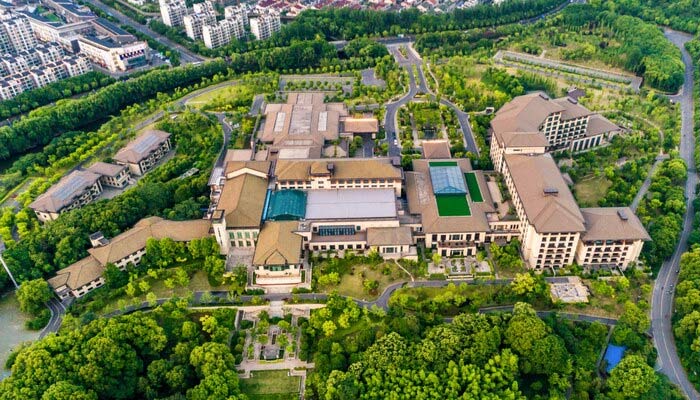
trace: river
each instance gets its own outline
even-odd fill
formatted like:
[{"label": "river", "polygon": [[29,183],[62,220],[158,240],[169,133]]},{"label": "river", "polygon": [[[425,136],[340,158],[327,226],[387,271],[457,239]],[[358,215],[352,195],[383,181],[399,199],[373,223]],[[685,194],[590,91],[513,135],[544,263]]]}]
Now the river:
[{"label": "river", "polygon": [[10,372],[4,368],[5,363],[14,348],[22,342],[38,339],[39,331],[31,331],[24,328],[24,324],[29,318],[19,311],[19,306],[14,293],[3,295],[0,299],[0,379],[7,377]]}]

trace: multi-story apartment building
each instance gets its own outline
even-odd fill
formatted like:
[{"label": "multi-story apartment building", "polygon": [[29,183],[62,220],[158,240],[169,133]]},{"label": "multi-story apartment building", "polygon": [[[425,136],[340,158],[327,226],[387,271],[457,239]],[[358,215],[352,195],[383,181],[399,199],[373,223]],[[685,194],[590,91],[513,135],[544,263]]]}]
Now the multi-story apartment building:
[{"label": "multi-story apartment building", "polygon": [[216,15],[196,13],[195,14],[191,14],[184,17],[184,23],[186,34],[190,39],[195,40],[199,40],[203,39],[202,32],[204,26],[216,24]]},{"label": "multi-story apartment building", "polygon": [[37,41],[29,21],[24,15],[18,14],[12,16],[12,18],[4,20],[0,23],[0,41],[5,42],[0,45],[5,51],[16,52],[24,50],[30,50],[36,47]]},{"label": "multi-story apartment building", "polygon": [[149,130],[139,136],[117,152],[113,159],[117,164],[127,166],[132,174],[139,176],[143,175],[154,167],[171,149],[170,134],[166,132],[157,130]]},{"label": "multi-story apartment building", "polygon": [[547,150],[569,150],[575,152],[581,151],[604,144],[613,136],[620,131],[619,127],[600,115],[590,111],[581,105],[575,99],[569,97],[550,99],[543,93],[535,93],[517,97],[502,107],[496,114],[491,123],[492,132],[500,143],[507,141],[520,141],[519,135],[534,136],[537,132],[544,136],[544,140],[539,140],[540,144],[546,142]]},{"label": "multi-story apartment building", "polygon": [[67,56],[63,58],[62,63],[68,74],[70,77],[81,75],[86,73],[92,70],[90,63],[86,57],[78,56]]},{"label": "multi-story apartment building", "polygon": [[38,219],[43,222],[51,221],[57,219],[60,214],[85,205],[97,199],[103,190],[100,181],[100,175],[87,171],[78,170],[72,172],[61,179],[46,192],[38,197],[29,206],[36,214]]},{"label": "multi-story apartment building", "polygon": [[49,285],[53,288],[59,298],[64,299],[71,297],[78,298],[103,285],[105,281],[103,275],[107,264],[112,264],[125,271],[128,265],[138,265],[146,252],[146,245],[149,238],[161,239],[168,238],[178,242],[187,242],[209,236],[210,222],[206,220],[174,221],[165,220],[158,217],[150,217],[141,220],[131,229],[109,240],[105,239],[101,233],[91,234],[91,241],[94,247],[88,250],[89,256],[57,272],[56,276],[48,280]]},{"label": "multi-story apartment building", "polygon": [[251,33],[259,40],[264,40],[270,37],[281,29],[280,16],[278,12],[272,9],[258,9],[255,14],[249,18]]},{"label": "multi-story apartment building", "polygon": [[10,77],[9,78],[1,79],[0,82],[0,99],[4,100],[8,100],[14,98],[25,90],[21,83],[17,80]]},{"label": "multi-story apartment building", "polygon": [[223,46],[229,43],[234,39],[241,39],[245,34],[244,27],[241,18],[234,18],[232,19],[225,19],[215,24],[209,25],[205,25],[202,30],[202,37],[206,47],[212,49]]},{"label": "multi-story apartment building", "polygon": [[147,64],[150,56],[149,48],[146,42],[138,41],[124,44],[118,43],[108,38],[101,38],[91,35],[83,35],[78,41],[81,53],[87,57],[93,62],[112,72],[127,71]]},{"label": "multi-story apartment building", "polygon": [[175,27],[180,26],[184,24],[184,18],[187,14],[187,8],[185,0],[159,0],[160,10],[163,22],[166,26]]},{"label": "multi-story apartment building", "polygon": [[128,167],[125,166],[102,162],[97,162],[85,169],[100,175],[100,181],[103,186],[109,186],[119,188],[123,188],[128,184],[131,177]]},{"label": "multi-story apartment building", "polygon": [[226,19],[235,19],[239,17],[242,21],[243,25],[245,26],[249,25],[248,10],[245,4],[237,4],[239,5],[228,6],[224,8],[224,15]]},{"label": "multi-story apartment building", "polygon": [[207,25],[216,25],[216,12],[211,2],[207,1],[193,5],[193,13],[188,15],[183,18],[186,33],[189,38],[193,40],[200,40],[203,38],[202,33],[203,27]]}]

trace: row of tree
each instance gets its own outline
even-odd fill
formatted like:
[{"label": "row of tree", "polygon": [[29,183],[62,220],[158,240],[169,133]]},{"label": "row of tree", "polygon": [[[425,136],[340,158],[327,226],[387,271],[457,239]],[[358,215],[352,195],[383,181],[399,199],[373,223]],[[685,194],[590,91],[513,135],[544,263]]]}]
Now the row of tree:
[{"label": "row of tree", "polygon": [[681,58],[680,50],[669,43],[658,26],[647,22],[639,18],[626,15],[620,15],[599,4],[577,4],[563,9],[561,19],[566,27],[577,30],[586,30],[599,29],[604,36],[613,36],[618,43],[611,42],[607,39],[603,39],[599,45],[601,49],[600,56],[607,63],[621,67],[644,77],[645,83],[652,87],[662,90],[675,92],[683,85],[685,68]]},{"label": "row of tree", "polygon": [[114,79],[102,73],[96,71],[92,71],[82,75],[61,80],[40,88],[23,92],[12,99],[0,101],[0,118],[8,118],[15,115],[32,110],[38,107],[66,98],[96,89],[114,83]]},{"label": "row of tree", "polygon": [[117,113],[127,105],[154,97],[157,93],[170,91],[178,87],[182,87],[198,82],[203,78],[227,72],[227,64],[220,60],[193,66],[180,67],[167,70],[154,70],[129,80],[112,84],[81,98],[36,109],[9,126],[0,127],[0,159],[6,159],[23,153],[38,146],[46,145],[56,136],[68,131],[76,130]]}]

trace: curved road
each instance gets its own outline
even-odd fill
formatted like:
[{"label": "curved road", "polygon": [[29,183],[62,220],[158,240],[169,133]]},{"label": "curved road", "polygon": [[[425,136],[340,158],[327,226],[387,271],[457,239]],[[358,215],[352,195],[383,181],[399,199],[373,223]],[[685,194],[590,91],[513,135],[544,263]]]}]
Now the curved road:
[{"label": "curved road", "polygon": [[658,363],[660,371],[669,377],[672,382],[678,385],[686,397],[692,400],[699,400],[700,396],[688,379],[687,375],[679,359],[673,335],[671,317],[673,310],[674,287],[677,282],[680,257],[687,249],[687,241],[692,228],[692,222],[694,213],[692,203],[695,197],[695,189],[698,179],[694,161],[693,81],[694,67],[690,56],[685,49],[683,45],[693,37],[679,32],[666,30],[665,35],[673,44],[680,48],[685,66],[685,80],[681,92],[673,97],[680,103],[682,120],[681,133],[680,155],[688,166],[688,177],[685,190],[687,201],[687,207],[682,230],[677,247],[671,259],[664,262],[656,279],[652,296],[651,313],[653,340],[658,353]]},{"label": "curved road", "polygon": [[[401,147],[393,145],[394,141],[397,137],[397,110],[401,107],[410,102],[417,94],[422,93],[435,97],[428,86],[425,77],[422,67],[422,60],[410,43],[403,40],[397,44],[388,44],[387,48],[401,66],[407,71],[409,78],[409,92],[396,101],[386,105],[386,111],[384,117],[384,124],[386,135],[386,139],[389,144],[389,156],[401,156]],[[478,155],[479,151],[471,130],[469,119],[469,115],[453,103],[446,99],[442,98],[439,103],[452,108],[455,112],[464,138],[464,142],[466,150]],[[407,49],[405,58],[397,49],[402,46]],[[418,76],[416,77],[414,73],[414,66]]]}]

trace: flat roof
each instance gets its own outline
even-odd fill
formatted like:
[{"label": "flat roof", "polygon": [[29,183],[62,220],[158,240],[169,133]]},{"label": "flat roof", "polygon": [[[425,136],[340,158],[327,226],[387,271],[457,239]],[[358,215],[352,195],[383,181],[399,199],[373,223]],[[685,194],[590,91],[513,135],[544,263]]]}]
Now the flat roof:
[{"label": "flat roof", "polygon": [[394,189],[341,189],[339,190],[311,190],[307,192],[306,220],[338,219],[358,219],[391,218],[397,217],[397,209]]}]

